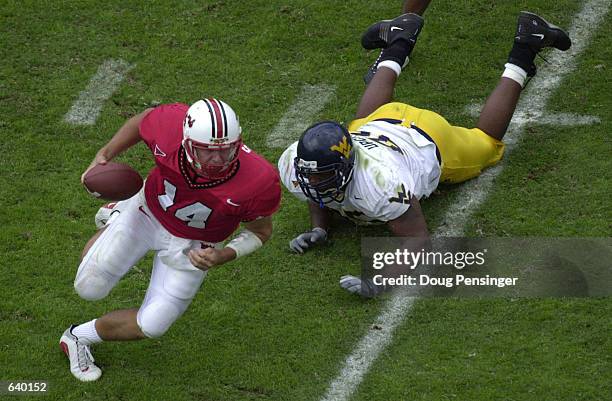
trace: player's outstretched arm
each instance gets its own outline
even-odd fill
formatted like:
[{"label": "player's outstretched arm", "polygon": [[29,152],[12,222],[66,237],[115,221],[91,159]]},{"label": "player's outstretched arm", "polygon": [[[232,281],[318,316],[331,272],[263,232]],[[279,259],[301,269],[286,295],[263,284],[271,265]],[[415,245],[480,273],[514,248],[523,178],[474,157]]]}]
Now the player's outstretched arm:
[{"label": "player's outstretched arm", "polygon": [[321,207],[313,202],[308,202],[312,230],[302,233],[295,238],[291,240],[289,245],[291,250],[301,254],[315,245],[325,243],[327,239],[327,232],[329,225],[329,210],[325,207]]},{"label": "player's outstretched arm", "polygon": [[81,182],[88,171],[98,164],[104,165],[115,157],[140,141],[139,125],[143,118],[153,109],[149,108],[139,114],[132,117],[124,123],[122,127],[118,130],[108,143],[99,150],[93,160],[85,171],[81,177]]},{"label": "player's outstretched arm", "polygon": [[313,202],[308,202],[310,218],[312,228],[319,227],[327,231],[329,227],[329,209],[325,207],[322,208],[318,205]]},{"label": "player's outstretched arm", "polygon": [[202,270],[207,270],[212,267],[219,266],[235,259],[253,252],[263,245],[271,237],[273,229],[271,216],[267,216],[244,224],[244,229],[231,241],[222,249],[209,248],[203,249],[193,249],[189,252],[188,256],[192,265]]},{"label": "player's outstretched arm", "polygon": [[267,216],[244,224],[245,229],[255,234],[260,240],[262,244],[268,241],[272,235],[273,229],[272,218],[271,216]]},{"label": "player's outstretched arm", "polygon": [[396,236],[401,237],[422,238],[424,242],[429,242],[429,233],[423,212],[420,206],[420,203],[416,197],[412,196],[410,203],[410,207],[404,214],[397,218],[388,222],[388,226],[391,232]]},{"label": "player's outstretched arm", "polygon": [[431,1],[432,0],[405,0],[402,9],[403,13],[414,13],[422,16]]},{"label": "player's outstretched arm", "polygon": [[[424,249],[430,249],[430,243],[429,234],[424,216],[421,209],[419,201],[413,196],[410,202],[410,208],[403,214],[399,217],[388,222],[388,227],[395,236],[405,238],[402,246],[410,252],[418,252]],[[374,284],[371,277],[368,278],[349,275],[343,275],[339,283],[341,287],[351,293],[359,295],[365,298],[373,298],[393,287],[378,286]],[[383,273],[387,277],[398,277],[402,274],[404,274],[403,267],[393,266],[388,266]]]}]

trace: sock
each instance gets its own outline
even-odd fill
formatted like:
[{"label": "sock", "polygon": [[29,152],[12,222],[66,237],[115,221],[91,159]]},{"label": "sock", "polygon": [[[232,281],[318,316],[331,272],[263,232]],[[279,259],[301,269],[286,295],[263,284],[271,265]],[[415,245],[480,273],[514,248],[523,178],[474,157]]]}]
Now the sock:
[{"label": "sock", "polygon": [[379,63],[377,69],[384,67],[388,68],[392,70],[396,73],[397,76],[399,76],[402,70],[402,68],[398,62],[391,60],[384,60]]},{"label": "sock", "polygon": [[364,78],[366,85],[372,80],[375,73],[379,67],[389,68],[395,72],[398,77],[403,69],[408,63],[410,54],[414,45],[414,44],[404,40],[399,40],[390,46],[382,50],[376,61],[374,63],[368,70]]},{"label": "sock", "polygon": [[404,40],[398,40],[387,48],[383,49],[380,56],[381,62],[388,60],[396,62],[401,68],[405,67],[408,61],[408,57],[412,50],[413,45]]},{"label": "sock", "polygon": [[503,72],[502,76],[513,80],[523,87],[528,74],[523,68],[514,64],[510,63],[506,63],[504,72]]},{"label": "sock", "polygon": [[77,326],[72,329],[72,334],[76,336],[79,340],[79,341],[85,345],[89,345],[99,343],[103,341],[98,334],[95,325],[96,319],[90,321]]},{"label": "sock", "polygon": [[514,43],[514,44],[509,54],[508,62],[517,66],[521,68],[526,71],[528,76],[532,76],[535,75],[535,67],[534,60],[537,53],[529,46],[525,44],[518,43]]}]

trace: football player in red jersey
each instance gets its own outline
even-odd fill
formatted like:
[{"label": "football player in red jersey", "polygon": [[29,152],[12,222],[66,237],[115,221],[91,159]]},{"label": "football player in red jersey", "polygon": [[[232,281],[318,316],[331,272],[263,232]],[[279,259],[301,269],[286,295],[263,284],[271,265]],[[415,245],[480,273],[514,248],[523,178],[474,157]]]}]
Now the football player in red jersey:
[{"label": "football player in red jersey", "polygon": [[[68,357],[72,374],[81,381],[97,380],[102,372],[94,363],[89,346],[103,341],[130,340],[160,337],[184,313],[205,278],[207,270],[253,252],[271,237],[272,229],[272,214],[279,208],[281,193],[278,174],[273,166],[242,143],[241,130],[237,116],[230,106],[218,99],[203,99],[190,106],[180,103],[164,105],[149,109],[129,119],[106,145],[99,150],[87,171],[97,164],[104,164],[140,141],[144,141],[154,156],[156,165],[149,174],[141,191],[133,197],[116,205],[113,210],[119,210],[86,245],[74,284],[77,293],[86,300],[103,299],[122,277],[149,251],[155,251],[151,280],[141,308],[117,310],[85,323],[69,327],[60,338],[60,345]],[[223,247],[222,243],[240,226],[244,222],[243,230]]]}]

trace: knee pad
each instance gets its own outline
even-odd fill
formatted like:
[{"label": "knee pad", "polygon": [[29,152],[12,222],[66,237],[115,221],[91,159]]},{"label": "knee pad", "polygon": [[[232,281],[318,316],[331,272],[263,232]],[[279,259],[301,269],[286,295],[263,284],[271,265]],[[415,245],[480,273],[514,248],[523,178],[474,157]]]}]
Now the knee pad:
[{"label": "knee pad", "polygon": [[122,228],[113,232],[112,236],[98,239],[99,244],[96,242],[93,247],[83,260],[79,269],[74,283],[74,287],[79,296],[84,299],[94,301],[106,297],[119,280],[130,269],[132,262],[129,253],[132,249],[124,247],[127,242],[128,235]]},{"label": "knee pad", "polygon": [[137,318],[138,325],[145,336],[152,338],[160,338],[182,314],[184,310],[172,302],[158,300],[152,302],[149,304],[144,306],[138,311]]},{"label": "knee pad", "polygon": [[96,251],[92,258],[97,267],[112,276],[123,276],[129,269],[133,265],[129,253],[133,251],[125,246],[125,244],[130,242],[129,236],[124,227],[118,230],[113,232],[113,236],[105,240]]},{"label": "knee pad", "polygon": [[82,274],[78,275],[74,283],[75,290],[80,297],[86,300],[93,301],[99,300],[107,296],[112,288],[113,288],[117,280],[113,280],[111,276],[107,275],[100,271],[94,267],[84,270]]}]

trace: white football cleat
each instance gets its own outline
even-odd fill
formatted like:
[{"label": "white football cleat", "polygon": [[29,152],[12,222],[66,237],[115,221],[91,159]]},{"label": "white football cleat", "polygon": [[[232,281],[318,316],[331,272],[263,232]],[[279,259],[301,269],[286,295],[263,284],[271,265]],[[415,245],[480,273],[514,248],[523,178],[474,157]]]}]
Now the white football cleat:
[{"label": "white football cleat", "polygon": [[59,344],[63,352],[65,353],[69,360],[71,373],[78,379],[82,381],[94,381],[100,378],[102,372],[100,368],[94,364],[94,359],[88,346],[80,343],[77,337],[72,333],[72,329],[77,326],[73,325],[62,334]]},{"label": "white football cleat", "polygon": [[121,212],[118,207],[119,202],[111,202],[113,203],[108,203],[102,206],[98,211],[95,216],[95,224],[97,229],[101,229],[107,226],[111,222],[111,218],[118,215]]}]

